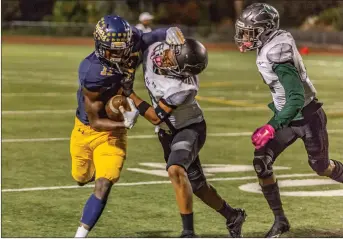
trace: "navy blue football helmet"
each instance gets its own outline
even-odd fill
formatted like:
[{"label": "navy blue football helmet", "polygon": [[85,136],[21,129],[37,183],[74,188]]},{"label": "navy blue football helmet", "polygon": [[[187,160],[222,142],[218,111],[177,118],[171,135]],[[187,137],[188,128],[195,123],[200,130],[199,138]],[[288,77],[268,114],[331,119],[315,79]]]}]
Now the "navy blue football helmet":
[{"label": "navy blue football helmet", "polygon": [[132,34],[132,29],[128,22],[122,18],[118,16],[114,15],[108,15],[100,19],[95,28],[94,34],[95,46],[95,53],[96,55],[104,66],[116,72],[122,73],[120,67],[121,63],[125,62],[130,56],[132,49],[133,45]]}]

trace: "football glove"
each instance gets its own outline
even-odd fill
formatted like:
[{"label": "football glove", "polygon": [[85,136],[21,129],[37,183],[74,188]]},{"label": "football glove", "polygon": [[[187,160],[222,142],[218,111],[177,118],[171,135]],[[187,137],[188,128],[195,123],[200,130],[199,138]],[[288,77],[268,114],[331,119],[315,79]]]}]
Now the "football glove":
[{"label": "football glove", "polygon": [[274,138],[275,132],[275,130],[271,125],[267,124],[263,126],[257,129],[256,129],[251,138],[252,139],[252,143],[255,147],[257,150],[263,147],[267,144],[270,139]]},{"label": "football glove", "polygon": [[131,111],[125,111],[124,107],[122,106],[119,107],[120,112],[123,114],[124,122],[125,127],[129,129],[131,129],[135,124],[139,115],[139,112],[134,103],[132,99],[128,98],[127,98],[129,105],[131,109]]},{"label": "football glove", "polygon": [[170,45],[181,45],[185,43],[185,39],[183,34],[181,30],[177,27],[171,27],[167,29],[166,34],[166,43]]}]

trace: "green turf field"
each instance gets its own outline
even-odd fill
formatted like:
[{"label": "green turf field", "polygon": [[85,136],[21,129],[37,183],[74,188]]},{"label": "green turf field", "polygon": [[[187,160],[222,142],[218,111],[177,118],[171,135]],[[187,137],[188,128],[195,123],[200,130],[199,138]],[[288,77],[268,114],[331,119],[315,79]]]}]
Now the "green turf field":
[{"label": "green turf field", "polygon": [[[49,190],[54,186],[70,186],[75,185],[70,173],[71,167],[68,138],[74,124],[74,111],[76,106],[77,70],[79,62],[92,51],[92,47],[28,45],[12,45],[4,44],[2,59],[2,237],[74,237],[84,203],[92,192],[92,187]],[[201,160],[209,174],[209,178],[222,196],[235,207],[244,207],[249,217],[243,228],[245,237],[262,237],[271,225],[273,216],[261,194],[239,190],[240,185],[256,183],[255,174],[252,168],[253,147],[250,142],[249,133],[269,120],[271,113],[264,106],[272,100],[268,88],[263,83],[256,69],[254,54],[244,54],[229,52],[214,52],[209,54],[209,67],[201,76],[200,103],[204,110],[207,121],[209,137],[201,153]],[[163,162],[162,150],[157,139],[153,135],[153,127],[141,117],[135,127],[129,132],[130,136],[144,136],[129,139],[128,157],[118,186],[114,187],[103,215],[89,237],[179,237],[181,223],[171,185],[160,181],[168,181],[167,177],[150,174],[155,170],[163,174]],[[298,141],[278,158],[274,166],[287,167],[275,169],[277,175],[285,175],[280,180],[281,185],[299,183],[294,187],[281,187],[282,193],[313,193],[320,196],[283,196],[284,206],[292,227],[286,237],[343,237],[343,196],[327,196],[335,193],[342,195],[343,185],[333,184],[329,180],[312,175],[302,141]],[[318,98],[325,102],[325,109],[328,115],[328,125],[330,141],[330,157],[343,161],[343,74],[343,56],[313,56],[303,58],[310,76],[318,91]],[[224,237],[228,234],[222,217],[195,199],[194,209],[196,233],[202,237]],[[144,89],[141,71],[138,72],[135,85],[136,91],[147,99],[147,95]],[[7,189],[18,189],[41,187],[45,190],[19,191],[3,191]],[[310,186],[311,183],[322,183],[318,186]]]}]

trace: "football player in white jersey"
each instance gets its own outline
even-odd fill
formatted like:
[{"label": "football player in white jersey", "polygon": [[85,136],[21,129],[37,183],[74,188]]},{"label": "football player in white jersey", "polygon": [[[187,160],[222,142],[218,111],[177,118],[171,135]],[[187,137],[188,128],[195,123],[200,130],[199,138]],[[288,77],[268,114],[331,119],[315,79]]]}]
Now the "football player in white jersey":
[{"label": "football player in white jersey", "polygon": [[130,87],[125,87],[124,94],[133,100],[141,115],[159,128],[158,137],[163,148],[167,171],[175,191],[176,199],[182,219],[183,229],[181,237],[195,237],[193,222],[193,205],[192,192],[206,204],[226,218],[226,225],[231,237],[241,237],[241,229],[246,216],[245,211],[239,208],[232,208],[206,180],[199,158],[199,152],[205,143],[206,135],[206,125],[202,111],[195,97],[199,88],[197,75],[206,68],[208,59],[206,48],[198,41],[191,39],[185,39],[185,44],[178,46],[173,46],[161,41],[152,45],[144,52],[143,65],[145,84],[151,98],[152,106],[137,96]]},{"label": "football player in white jersey", "polygon": [[265,237],[277,237],[291,228],[283,210],[278,185],[272,167],[275,160],[279,154],[299,138],[303,140],[308,156],[309,165],[318,175],[326,176],[338,182],[343,182],[343,163],[329,158],[328,149],[327,119],[321,103],[316,99],[316,91],[308,76],[301,57],[298,51],[293,38],[289,32],[279,29],[279,15],[277,10],[268,4],[260,3],[254,3],[243,10],[235,25],[236,31],[235,40],[241,52],[257,50],[257,58],[256,63],[259,71],[264,81],[268,86],[271,92],[273,100],[268,106],[275,114],[264,126],[257,129],[252,136],[252,142],[255,147],[253,164],[258,177],[264,195],[275,217],[275,222]]}]

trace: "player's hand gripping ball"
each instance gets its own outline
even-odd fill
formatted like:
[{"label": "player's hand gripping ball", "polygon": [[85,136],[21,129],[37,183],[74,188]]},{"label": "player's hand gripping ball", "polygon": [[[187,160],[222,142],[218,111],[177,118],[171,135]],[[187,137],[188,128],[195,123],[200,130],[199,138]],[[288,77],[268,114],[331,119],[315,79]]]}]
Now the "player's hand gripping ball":
[{"label": "player's hand gripping ball", "polygon": [[129,104],[125,96],[121,95],[115,95],[107,102],[105,108],[108,118],[114,121],[119,122],[124,121],[124,118],[122,113],[120,112],[119,107],[122,106],[123,106],[126,111],[131,111],[130,105]]}]

